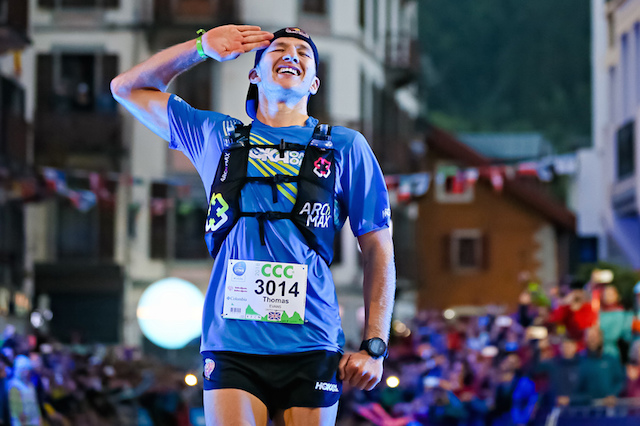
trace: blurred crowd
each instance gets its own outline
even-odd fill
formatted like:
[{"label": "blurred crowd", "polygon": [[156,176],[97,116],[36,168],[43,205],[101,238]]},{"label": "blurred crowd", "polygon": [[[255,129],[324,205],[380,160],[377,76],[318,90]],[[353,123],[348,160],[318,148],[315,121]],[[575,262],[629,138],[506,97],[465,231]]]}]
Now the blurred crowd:
[{"label": "blurred crowd", "polygon": [[[612,284],[575,283],[546,292],[536,283],[528,284],[511,312],[496,306],[442,311],[420,311],[412,321],[394,321],[392,338],[383,381],[371,393],[345,387],[340,407],[338,425],[416,426],[421,425],[499,426],[544,425],[549,414],[562,407],[593,406],[614,407],[635,397],[640,408],[640,322],[637,303],[634,309],[627,309],[621,304],[618,290]],[[190,408],[202,407],[201,386],[185,386],[185,370],[143,356],[139,349],[116,346],[62,344],[43,334],[21,335],[10,325],[5,328],[0,353],[0,425],[100,426],[115,425],[190,426]],[[640,284],[635,295],[640,302]]]},{"label": "blurred crowd", "polygon": [[549,414],[559,408],[585,405],[613,407],[625,398],[640,398],[640,323],[633,310],[622,307],[617,288],[612,285],[575,282],[546,292],[536,283],[530,283],[519,297],[517,310],[506,312],[495,306],[486,306],[481,312],[421,311],[411,323],[394,322],[394,335],[382,383],[371,393],[346,388],[341,411],[341,424],[371,424],[388,426],[443,425],[475,426],[544,425]]},{"label": "blurred crowd", "polygon": [[201,390],[185,386],[184,371],[141,355],[139,350],[120,346],[84,345],[79,344],[63,345],[43,335],[22,335],[15,332],[15,328],[10,325],[5,328],[0,358],[0,425],[98,426],[115,425],[123,426],[144,424],[180,426],[189,426],[189,401],[201,398]]}]

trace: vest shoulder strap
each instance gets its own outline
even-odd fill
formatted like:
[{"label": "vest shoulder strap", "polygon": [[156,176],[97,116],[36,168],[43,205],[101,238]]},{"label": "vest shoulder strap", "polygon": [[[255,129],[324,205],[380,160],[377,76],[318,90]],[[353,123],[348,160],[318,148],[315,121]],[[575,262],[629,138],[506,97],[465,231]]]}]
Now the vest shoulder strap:
[{"label": "vest shoulder strap", "polygon": [[224,138],[224,149],[232,149],[241,148],[249,146],[250,135],[251,125],[246,125],[246,126],[241,123],[237,123],[235,127],[233,132]]},{"label": "vest shoulder strap", "polygon": [[309,145],[325,149],[332,149],[333,147],[332,139],[331,134],[332,126],[325,124],[319,124],[315,127],[312,139],[309,144]]}]

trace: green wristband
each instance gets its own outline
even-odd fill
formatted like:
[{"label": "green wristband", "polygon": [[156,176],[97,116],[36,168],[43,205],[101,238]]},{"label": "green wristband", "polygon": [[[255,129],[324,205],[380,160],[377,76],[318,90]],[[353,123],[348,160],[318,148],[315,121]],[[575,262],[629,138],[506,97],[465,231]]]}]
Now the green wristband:
[{"label": "green wristband", "polygon": [[202,44],[202,37],[206,32],[204,29],[200,29],[196,32],[199,36],[196,41],[196,46],[199,56],[204,59],[208,59],[210,57],[204,52]]}]

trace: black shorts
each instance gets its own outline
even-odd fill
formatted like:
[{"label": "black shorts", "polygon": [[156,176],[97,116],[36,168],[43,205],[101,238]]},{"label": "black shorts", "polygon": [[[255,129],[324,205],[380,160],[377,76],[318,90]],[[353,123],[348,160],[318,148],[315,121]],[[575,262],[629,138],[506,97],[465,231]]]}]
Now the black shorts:
[{"label": "black shorts", "polygon": [[342,390],[342,381],[337,378],[338,366],[341,357],[340,353],[325,351],[313,351],[287,355],[257,355],[232,352],[208,351],[202,353],[204,368],[204,390],[223,389],[231,388],[244,390],[259,398],[267,407],[271,417],[279,410],[285,410],[292,407],[328,407],[333,405],[339,400]]}]

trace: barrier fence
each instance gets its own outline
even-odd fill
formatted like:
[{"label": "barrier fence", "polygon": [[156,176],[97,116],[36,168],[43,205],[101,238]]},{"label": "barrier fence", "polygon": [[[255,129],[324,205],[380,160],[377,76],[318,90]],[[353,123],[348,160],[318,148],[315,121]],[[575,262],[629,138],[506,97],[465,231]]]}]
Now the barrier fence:
[{"label": "barrier fence", "polygon": [[640,398],[619,398],[614,406],[609,407],[605,405],[604,400],[596,400],[591,405],[581,406],[557,407],[551,412],[546,421],[545,426],[636,426],[640,425]]}]

